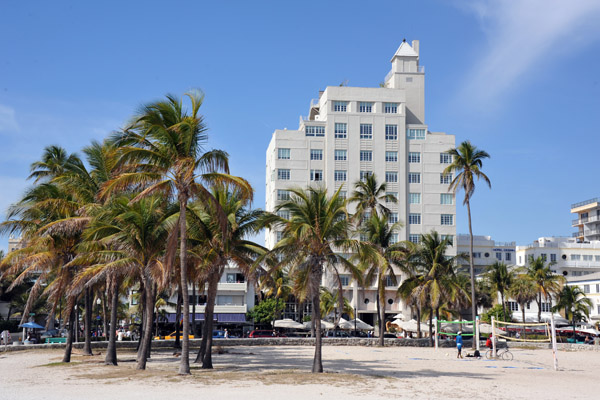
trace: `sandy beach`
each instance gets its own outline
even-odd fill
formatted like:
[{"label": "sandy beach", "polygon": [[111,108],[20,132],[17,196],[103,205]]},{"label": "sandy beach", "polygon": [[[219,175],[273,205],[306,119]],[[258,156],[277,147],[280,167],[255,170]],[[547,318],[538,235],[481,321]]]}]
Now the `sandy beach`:
[{"label": "sandy beach", "polygon": [[186,396],[213,399],[273,399],[283,397],[287,400],[338,397],[346,399],[405,398],[440,399],[480,398],[493,399],[596,399],[600,390],[597,373],[600,368],[600,351],[562,351],[558,353],[560,371],[553,371],[551,350],[513,348],[514,360],[509,362],[467,358],[458,360],[454,349],[435,350],[430,348],[323,346],[324,374],[310,374],[314,348],[297,346],[240,346],[222,348],[223,353],[213,355],[215,370],[202,370],[192,363],[192,376],[177,376],[178,360],[170,349],[153,352],[147,371],[135,371],[134,352],[119,352],[119,367],[103,366],[103,354],[86,358],[76,352],[70,365],[60,363],[63,351],[51,350],[0,353],[0,399],[103,399],[111,398],[134,399],[163,399]]}]

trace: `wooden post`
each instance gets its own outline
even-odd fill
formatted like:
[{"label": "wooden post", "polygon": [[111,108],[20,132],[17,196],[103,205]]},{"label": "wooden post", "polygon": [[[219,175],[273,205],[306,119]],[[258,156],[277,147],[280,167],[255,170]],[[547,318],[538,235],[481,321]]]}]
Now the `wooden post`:
[{"label": "wooden post", "polygon": [[438,322],[437,318],[434,318],[435,328],[435,350],[438,350],[439,343],[438,342],[439,337],[438,336]]},{"label": "wooden post", "polygon": [[493,358],[496,358],[497,356],[496,340],[495,327],[495,318],[493,315],[491,318],[492,339],[492,352]]}]

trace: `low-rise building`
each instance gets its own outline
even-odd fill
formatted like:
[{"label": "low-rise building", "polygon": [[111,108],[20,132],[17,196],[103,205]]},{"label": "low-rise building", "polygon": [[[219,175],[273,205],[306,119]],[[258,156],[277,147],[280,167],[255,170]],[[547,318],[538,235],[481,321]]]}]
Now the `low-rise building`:
[{"label": "low-rise building", "polygon": [[[493,240],[491,236],[473,235],[473,259],[475,275],[478,275],[486,271],[488,267],[496,262],[502,262],[508,265],[515,265],[516,242],[500,242]],[[470,254],[470,235],[466,234],[459,234],[457,237],[457,254]],[[461,265],[468,267],[469,262],[468,258],[461,261]]]},{"label": "low-rise building", "polygon": [[574,286],[579,286],[582,291],[592,302],[592,306],[590,307],[589,320],[596,321],[600,320],[600,272],[596,272],[585,276],[572,277],[568,278],[567,285]]}]

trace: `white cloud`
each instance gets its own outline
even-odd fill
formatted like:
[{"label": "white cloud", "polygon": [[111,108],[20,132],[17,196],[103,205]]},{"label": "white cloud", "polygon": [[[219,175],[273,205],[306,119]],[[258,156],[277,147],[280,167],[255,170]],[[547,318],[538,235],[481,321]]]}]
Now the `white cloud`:
[{"label": "white cloud", "polygon": [[476,15],[487,40],[487,48],[481,56],[481,61],[475,64],[470,74],[464,95],[477,104],[488,105],[504,94],[508,93],[519,86],[527,76],[537,68],[543,68],[561,58],[579,51],[585,46],[600,39],[600,0],[472,0],[455,3],[460,7]]},{"label": "white cloud", "polygon": [[14,109],[10,107],[6,106],[0,104],[0,132],[7,131],[15,131],[19,130],[19,126],[16,119],[16,114]]}]

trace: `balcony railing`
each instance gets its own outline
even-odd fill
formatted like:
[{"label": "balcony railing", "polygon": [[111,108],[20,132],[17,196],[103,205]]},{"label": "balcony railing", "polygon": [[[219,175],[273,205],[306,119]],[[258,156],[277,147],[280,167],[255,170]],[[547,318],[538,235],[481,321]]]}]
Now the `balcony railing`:
[{"label": "balcony railing", "polygon": [[218,291],[246,291],[247,289],[247,284],[246,282],[242,282],[240,283],[218,283]]},{"label": "balcony railing", "polygon": [[587,223],[600,221],[600,216],[591,216],[591,217],[576,219],[572,221],[572,226],[575,226],[585,224]]},{"label": "balcony railing", "polygon": [[571,205],[571,209],[576,208],[590,204],[600,202],[600,198],[598,197],[592,199],[577,203]]},{"label": "balcony railing", "polygon": [[582,237],[584,236],[583,232],[574,232],[572,235],[572,237]]}]

